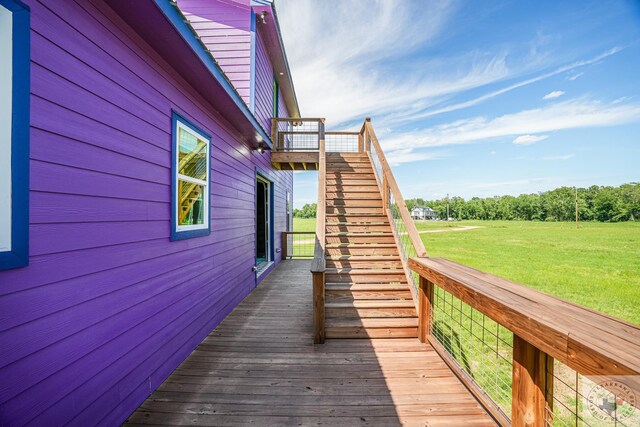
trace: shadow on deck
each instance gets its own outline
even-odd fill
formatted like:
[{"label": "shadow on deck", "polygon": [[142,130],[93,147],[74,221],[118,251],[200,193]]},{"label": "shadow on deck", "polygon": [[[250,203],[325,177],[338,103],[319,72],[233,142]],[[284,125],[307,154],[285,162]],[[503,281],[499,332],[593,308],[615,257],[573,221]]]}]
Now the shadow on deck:
[{"label": "shadow on deck", "polygon": [[129,424],[210,425],[331,425],[414,425],[473,426],[496,425],[493,420],[447,366],[430,345],[420,343],[417,339],[329,340],[323,345],[312,344],[312,302],[310,261],[297,261],[282,262],[194,351],[128,420]]}]

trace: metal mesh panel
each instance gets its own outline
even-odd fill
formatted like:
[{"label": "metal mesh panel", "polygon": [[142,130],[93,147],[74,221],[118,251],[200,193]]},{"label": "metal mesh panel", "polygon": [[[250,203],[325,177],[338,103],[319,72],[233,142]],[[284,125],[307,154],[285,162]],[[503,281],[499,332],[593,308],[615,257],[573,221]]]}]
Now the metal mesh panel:
[{"label": "metal mesh panel", "polygon": [[587,378],[555,359],[553,366],[553,372],[547,368],[547,376],[552,378],[553,395],[552,408],[547,408],[547,414],[546,421],[548,426],[591,426],[595,427],[606,426],[631,427],[640,425],[640,411],[633,406],[638,404],[635,393],[624,383],[624,379],[614,379],[602,377]]},{"label": "metal mesh panel", "polygon": [[276,151],[317,151],[319,148],[319,121],[313,121],[301,120],[291,119],[293,120],[278,121],[277,126],[275,146]]},{"label": "metal mesh panel", "polygon": [[343,132],[326,132],[325,136],[326,152],[359,152],[359,133]]},{"label": "metal mesh panel", "polygon": [[380,162],[379,155],[376,149],[374,144],[370,144],[370,148],[371,158],[376,177],[377,180],[380,186],[382,185],[382,166]]},{"label": "metal mesh panel", "polygon": [[308,258],[314,258],[315,236],[315,232],[296,232],[294,233],[286,233],[287,243],[287,252],[285,255],[287,259]]},{"label": "metal mesh panel", "polygon": [[507,417],[511,414],[513,333],[444,290],[434,286],[433,313],[430,326],[432,334],[463,372],[468,374]]}]

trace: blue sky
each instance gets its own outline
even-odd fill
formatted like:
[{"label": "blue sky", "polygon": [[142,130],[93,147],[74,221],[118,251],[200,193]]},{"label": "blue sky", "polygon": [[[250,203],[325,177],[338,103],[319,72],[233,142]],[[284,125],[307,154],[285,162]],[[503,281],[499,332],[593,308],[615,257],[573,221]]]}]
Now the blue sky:
[{"label": "blue sky", "polygon": [[[640,180],[640,1],[422,1],[276,0],[279,18],[302,114],[308,117],[326,117],[329,130],[358,129],[366,116],[370,116],[405,197],[441,198],[447,194],[468,197],[539,192],[562,186],[616,185]],[[294,206],[317,201],[315,173],[295,173]]]}]

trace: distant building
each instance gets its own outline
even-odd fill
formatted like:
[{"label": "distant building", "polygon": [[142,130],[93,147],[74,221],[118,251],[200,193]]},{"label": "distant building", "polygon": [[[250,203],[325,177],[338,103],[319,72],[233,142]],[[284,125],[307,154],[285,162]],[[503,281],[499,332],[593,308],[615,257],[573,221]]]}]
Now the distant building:
[{"label": "distant building", "polygon": [[433,220],[437,219],[437,213],[433,209],[429,207],[424,207],[418,206],[411,210],[411,217],[415,220]]}]

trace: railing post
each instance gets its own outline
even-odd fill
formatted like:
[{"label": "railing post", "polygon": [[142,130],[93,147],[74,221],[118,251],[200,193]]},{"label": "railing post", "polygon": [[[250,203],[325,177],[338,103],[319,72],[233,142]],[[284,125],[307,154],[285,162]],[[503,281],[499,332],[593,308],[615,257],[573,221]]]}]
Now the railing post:
[{"label": "railing post", "polygon": [[313,320],[314,340],[314,344],[322,344],[325,340],[325,274],[323,270],[322,272],[312,272],[313,284]]},{"label": "railing post", "polygon": [[545,353],[514,333],[513,341],[512,401],[512,427],[545,427],[546,408],[548,399],[552,402],[552,395],[547,383],[548,377],[547,373],[549,361],[549,356]]},{"label": "railing post", "polygon": [[279,151],[279,144],[277,135],[278,127],[278,122],[276,118],[272,118],[271,121],[271,137],[274,148],[275,147],[276,151]]},{"label": "railing post", "polygon": [[419,281],[419,312],[418,337],[421,342],[426,343],[428,342],[428,337],[430,334],[430,328],[433,312],[434,284],[430,282],[424,277],[420,276]]},{"label": "railing post", "polygon": [[283,260],[287,259],[288,243],[288,233],[286,232],[282,232],[281,235],[281,259]]},{"label": "railing post", "polygon": [[363,147],[365,152],[370,152],[370,147],[371,143],[370,132],[368,131],[367,124],[371,125],[370,124],[371,119],[369,117],[365,118],[365,123],[363,127],[364,131],[364,147]]}]

